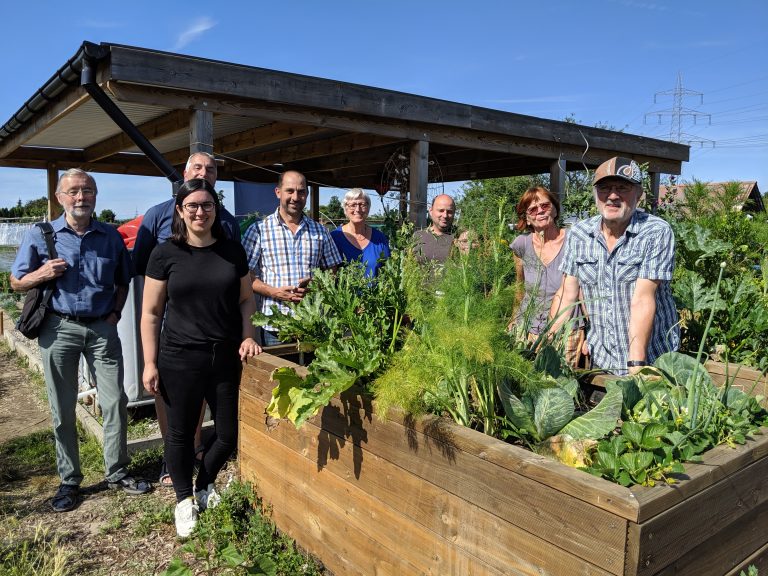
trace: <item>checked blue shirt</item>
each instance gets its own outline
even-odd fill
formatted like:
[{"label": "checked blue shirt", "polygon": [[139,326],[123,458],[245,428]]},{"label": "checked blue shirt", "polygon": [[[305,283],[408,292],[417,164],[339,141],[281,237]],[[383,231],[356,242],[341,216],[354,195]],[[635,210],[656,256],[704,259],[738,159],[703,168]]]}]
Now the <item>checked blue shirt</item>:
[{"label": "checked blue shirt", "polygon": [[567,238],[561,271],[578,279],[590,322],[587,340],[593,364],[616,374],[625,374],[629,351],[629,326],[631,301],[637,279],[661,280],[656,292],[656,312],[647,351],[647,362],[652,363],[660,354],[678,349],[680,339],[677,313],[670,286],[674,268],[675,238],[670,226],[662,219],[644,212],[636,211],[624,234],[617,242],[613,251],[609,253],[601,229],[601,216],[596,216],[574,225]]},{"label": "checked blue shirt", "polygon": [[[294,286],[303,278],[311,278],[313,268],[327,269],[341,264],[342,258],[328,231],[324,226],[305,216],[294,235],[279,215],[279,207],[274,213],[251,225],[245,232],[242,242],[248,257],[249,268],[258,279],[270,286]],[[281,301],[262,296],[260,300],[260,311],[267,315],[271,315],[271,306],[276,304],[281,312],[290,313],[290,308]],[[267,330],[273,330],[272,326],[263,326]]]}]

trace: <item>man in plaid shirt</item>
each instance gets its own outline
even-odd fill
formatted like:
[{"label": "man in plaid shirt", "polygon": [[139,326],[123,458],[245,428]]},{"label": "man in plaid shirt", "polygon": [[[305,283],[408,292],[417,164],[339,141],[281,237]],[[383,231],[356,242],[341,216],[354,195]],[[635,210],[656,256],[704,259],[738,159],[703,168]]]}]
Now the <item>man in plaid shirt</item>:
[{"label": "man in plaid shirt", "polygon": [[593,365],[616,374],[635,373],[665,352],[678,349],[680,339],[677,313],[670,286],[674,268],[674,236],[671,228],[664,220],[636,209],[642,190],[642,175],[637,163],[627,158],[615,157],[601,164],[596,170],[593,181],[596,202],[599,215],[575,224],[568,236],[561,269],[565,279],[553,300],[550,318],[556,318],[552,331],[556,331],[568,315],[559,313],[570,308],[577,302],[581,289],[589,320],[587,343]]},{"label": "man in plaid shirt", "polygon": [[[275,192],[279,202],[277,210],[272,214],[250,226],[245,233],[242,241],[249,259],[249,266],[253,279],[253,290],[260,297],[260,310],[270,316],[272,305],[277,305],[282,312],[289,312],[288,303],[301,301],[307,290],[314,269],[336,269],[343,259],[325,227],[304,215],[303,211],[307,200],[306,178],[298,171],[287,171],[280,175]],[[269,346],[281,343],[275,330],[268,325],[263,328],[262,345]]]}]

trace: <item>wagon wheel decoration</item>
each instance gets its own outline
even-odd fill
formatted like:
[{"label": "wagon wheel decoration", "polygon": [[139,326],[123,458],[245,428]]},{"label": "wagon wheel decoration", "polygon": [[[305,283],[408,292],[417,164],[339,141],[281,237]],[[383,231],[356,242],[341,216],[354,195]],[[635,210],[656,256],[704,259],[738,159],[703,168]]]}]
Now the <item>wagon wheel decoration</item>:
[{"label": "wagon wheel decoration", "polygon": [[[400,202],[400,221],[408,211],[408,201],[407,194],[409,190],[410,176],[410,168],[409,164],[410,156],[409,150],[405,147],[400,147],[394,151],[385,163],[381,176],[380,183],[375,188],[382,200],[391,192],[398,194]],[[430,155],[428,159],[428,173],[427,206],[434,197],[444,192],[443,174],[436,156]]]}]

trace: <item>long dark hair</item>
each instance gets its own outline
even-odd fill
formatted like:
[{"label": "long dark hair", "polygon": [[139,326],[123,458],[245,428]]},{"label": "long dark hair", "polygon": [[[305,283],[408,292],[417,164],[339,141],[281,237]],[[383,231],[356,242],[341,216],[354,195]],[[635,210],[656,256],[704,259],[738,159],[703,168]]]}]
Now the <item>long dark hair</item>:
[{"label": "long dark hair", "polygon": [[[221,223],[220,211],[221,207],[218,195],[212,185],[206,179],[192,179],[185,182],[179,189],[175,197],[175,206],[183,210],[183,200],[192,193],[201,190],[208,192],[215,206],[215,218],[211,230],[212,236],[217,239],[225,238],[225,233]],[[188,237],[186,225],[178,210],[174,209],[171,228],[172,232],[171,240],[178,244],[186,244]]]}]

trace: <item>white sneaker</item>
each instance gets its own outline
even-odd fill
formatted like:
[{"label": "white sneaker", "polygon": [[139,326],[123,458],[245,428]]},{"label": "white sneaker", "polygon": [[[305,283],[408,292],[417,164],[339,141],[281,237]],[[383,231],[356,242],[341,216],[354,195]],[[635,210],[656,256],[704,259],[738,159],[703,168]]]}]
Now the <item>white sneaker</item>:
[{"label": "white sneaker", "polygon": [[180,538],[188,538],[197,524],[199,510],[198,505],[193,497],[188,497],[177,504],[175,510],[175,523],[177,534]]},{"label": "white sneaker", "polygon": [[200,510],[203,511],[209,508],[215,508],[220,503],[221,499],[220,495],[217,492],[213,483],[207,485],[207,489],[203,489],[195,491],[195,499]]}]

